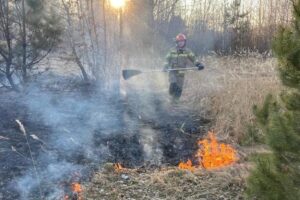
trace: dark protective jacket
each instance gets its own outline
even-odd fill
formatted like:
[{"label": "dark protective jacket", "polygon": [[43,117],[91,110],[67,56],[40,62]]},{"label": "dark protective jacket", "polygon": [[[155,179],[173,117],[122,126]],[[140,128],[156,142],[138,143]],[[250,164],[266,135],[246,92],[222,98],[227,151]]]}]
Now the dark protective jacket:
[{"label": "dark protective jacket", "polygon": [[[190,65],[194,65],[199,62],[198,61],[194,53],[190,50],[186,48],[182,49],[172,48],[166,57],[167,62],[165,65],[165,69],[184,68],[186,68],[190,63]],[[184,77],[184,72],[182,71],[174,71],[169,73],[169,79],[170,83],[181,82],[183,81]]]}]

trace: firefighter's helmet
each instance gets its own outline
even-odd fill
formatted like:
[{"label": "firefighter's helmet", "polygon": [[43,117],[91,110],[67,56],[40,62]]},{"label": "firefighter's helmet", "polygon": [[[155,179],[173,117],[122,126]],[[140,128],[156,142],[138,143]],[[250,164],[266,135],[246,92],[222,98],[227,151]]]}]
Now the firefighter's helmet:
[{"label": "firefighter's helmet", "polygon": [[176,38],[176,42],[186,41],[187,39],[185,35],[181,33],[177,35]]}]

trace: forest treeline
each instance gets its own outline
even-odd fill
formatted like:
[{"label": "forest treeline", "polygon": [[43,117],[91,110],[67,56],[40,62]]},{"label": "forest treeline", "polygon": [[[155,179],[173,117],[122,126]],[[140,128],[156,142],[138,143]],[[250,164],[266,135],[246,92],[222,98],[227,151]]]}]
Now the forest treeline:
[{"label": "forest treeline", "polygon": [[212,51],[220,55],[254,51],[266,54],[270,52],[272,39],[279,26],[290,23],[292,19],[291,10],[292,4],[291,0],[257,0],[253,1],[245,0],[128,0],[123,8],[114,8],[109,0],[53,0],[49,1],[39,0],[0,0],[0,75],[1,87],[17,89],[17,85],[24,85],[35,72],[38,64],[51,53],[65,54],[63,58],[71,61],[78,66],[85,81],[100,80],[104,87],[113,85],[120,75],[120,66],[130,65],[135,58],[143,58],[151,60],[159,60],[173,44],[174,37],[180,32],[187,34],[189,46],[198,54],[205,54]]}]

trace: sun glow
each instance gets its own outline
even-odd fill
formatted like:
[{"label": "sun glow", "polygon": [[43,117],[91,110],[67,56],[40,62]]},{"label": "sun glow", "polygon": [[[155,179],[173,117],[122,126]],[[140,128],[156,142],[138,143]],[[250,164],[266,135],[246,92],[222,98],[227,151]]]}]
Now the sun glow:
[{"label": "sun glow", "polygon": [[111,6],[115,8],[121,8],[125,6],[126,2],[126,0],[110,0]]}]

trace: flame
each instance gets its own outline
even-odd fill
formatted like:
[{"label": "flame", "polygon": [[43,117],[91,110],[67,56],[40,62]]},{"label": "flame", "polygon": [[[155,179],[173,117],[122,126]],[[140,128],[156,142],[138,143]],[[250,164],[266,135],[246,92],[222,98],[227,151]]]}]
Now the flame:
[{"label": "flame", "polygon": [[72,193],[72,195],[71,196],[67,195],[65,195],[64,200],[72,200],[74,199],[79,200],[83,200],[82,194],[83,190],[81,185],[78,183],[72,183],[71,187]]},{"label": "flame", "polygon": [[184,162],[179,163],[179,168],[182,169],[186,169],[192,171],[194,171],[196,167],[197,168],[201,167],[201,166],[206,169],[215,169],[227,166],[236,162],[238,159],[236,155],[236,150],[232,147],[229,145],[221,143],[218,143],[218,142],[213,132],[209,132],[208,137],[208,139],[206,139],[198,141],[199,148],[196,153],[195,157],[199,161],[199,165],[193,166],[191,160],[187,161],[187,163],[182,163]]},{"label": "flame", "polygon": [[192,161],[189,159],[186,163],[182,162],[178,164],[180,165],[178,167],[181,169],[185,170],[189,170],[193,172],[195,170],[195,166],[193,166]]},{"label": "flame", "polygon": [[203,167],[207,169],[211,169],[218,168],[230,165],[237,161],[236,150],[232,147],[230,145],[224,144],[223,143],[219,144],[216,138],[212,132],[209,132],[209,136],[208,134],[209,139],[205,139],[197,143],[203,147],[198,150],[198,151],[196,155],[197,158],[201,158],[201,162]]},{"label": "flame", "polygon": [[72,183],[72,191],[79,194],[80,193],[82,193],[82,188],[80,184],[78,183]]},{"label": "flame", "polygon": [[119,171],[117,172],[124,170],[123,166],[119,163],[115,163],[117,164],[114,164],[114,167],[115,171]]}]

